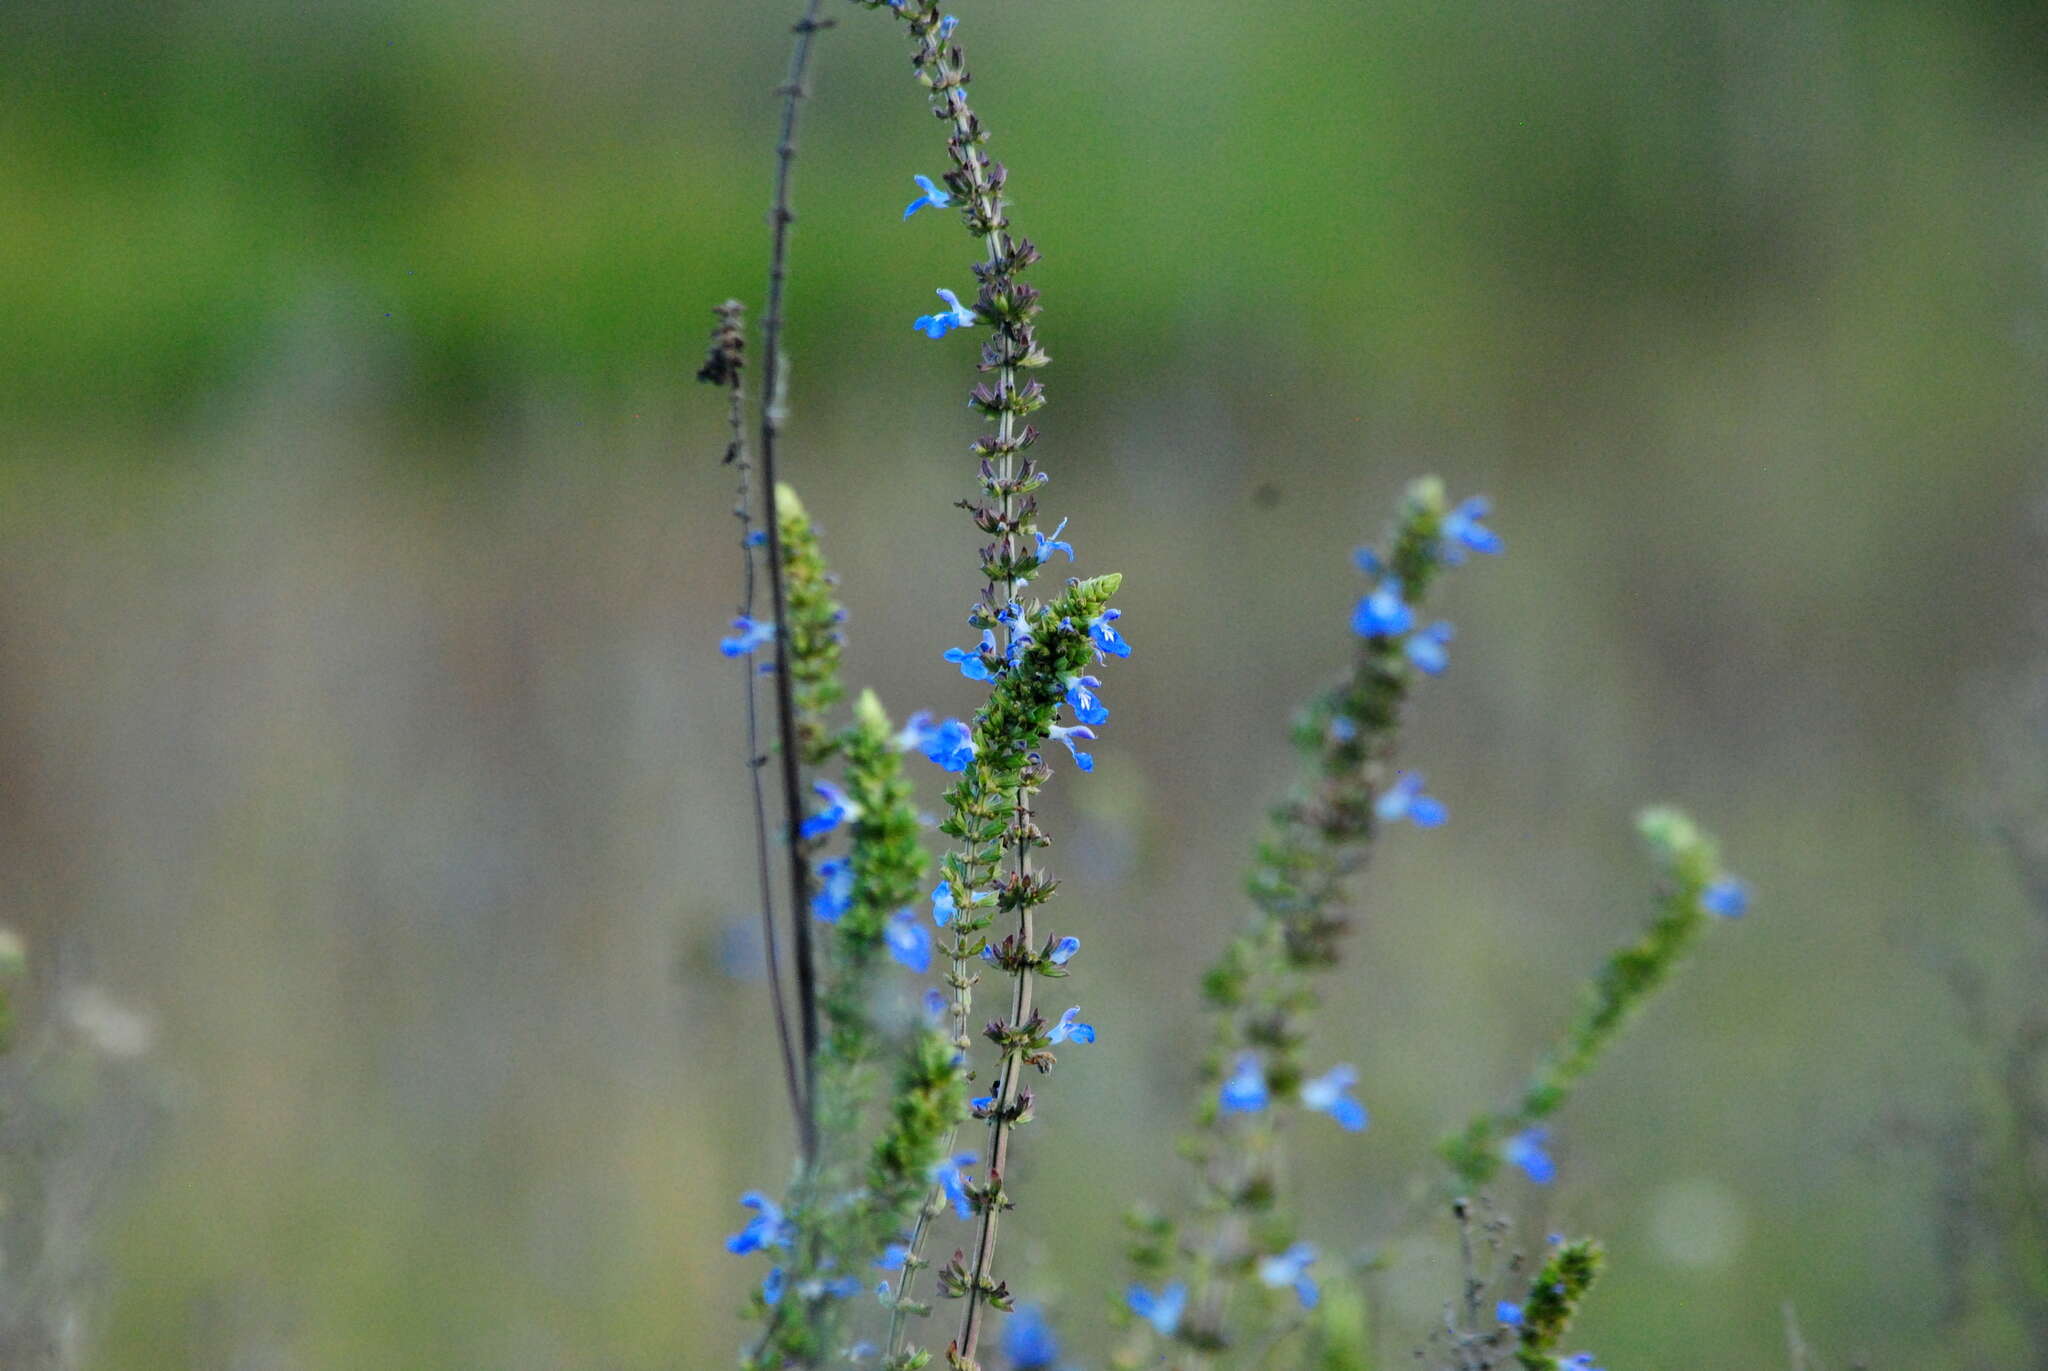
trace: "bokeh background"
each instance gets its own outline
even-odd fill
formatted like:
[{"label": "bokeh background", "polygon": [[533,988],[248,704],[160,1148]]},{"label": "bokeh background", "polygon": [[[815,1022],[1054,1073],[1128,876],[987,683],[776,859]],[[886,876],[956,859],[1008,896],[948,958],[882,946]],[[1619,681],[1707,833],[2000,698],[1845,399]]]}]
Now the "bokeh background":
[{"label": "bokeh background", "polygon": [[[1128,638],[1096,773],[1052,788],[1066,926],[1088,942],[1071,984],[1103,1038],[1060,1073],[1023,1150],[1006,1274],[1055,1306],[1084,1365],[1122,1281],[1118,1209],[1178,1195],[1198,969],[1241,915],[1236,876],[1262,807],[1287,784],[1286,714],[1345,659],[1350,553],[1414,472],[1492,494],[1510,554],[1453,579],[1454,669],[1424,694],[1408,747],[1454,822],[1387,842],[1318,1050],[1360,1065],[1372,1131],[1309,1133],[1299,1178],[1322,1243],[1406,1231],[1376,1292],[1388,1363],[1403,1363],[1455,1286],[1430,1227],[1400,1228],[1435,1137],[1512,1089],[1596,962],[1646,911],[1631,813],[1664,798],[1695,810],[1758,889],[1752,917],[1716,935],[1560,1123],[1560,1184],[1499,1194],[1529,1224],[1603,1233],[1616,1261],[1581,1330],[1613,1368],[1783,1366],[1785,1301],[1829,1366],[2015,1367],[2030,1354],[1954,1208],[1998,1034],[2045,986],[2034,913],[1994,832],[2048,773],[2043,717],[2023,712],[2041,665],[2042,366],[2048,355],[2048,17],[2025,2],[959,0],[980,106],[1013,173],[1014,221],[1045,248],[1048,500],[1092,571],[1124,570]],[[721,1252],[742,1187],[782,1185],[790,1153],[763,990],[751,972],[738,679],[716,648],[738,581],[719,396],[690,380],[716,300],[761,294],[775,100],[794,3],[9,0],[0,10],[0,905],[36,968],[7,1076],[0,1307],[18,1364],[106,1368],[642,1368],[725,1365],[754,1266]],[[972,245],[940,216],[898,213],[942,155],[891,23],[847,5],[822,41],[798,174],[789,473],[825,526],[852,613],[851,674],[903,711],[968,709],[975,689],[939,661],[973,592],[967,342],[913,334],[937,284],[966,288]]]}]

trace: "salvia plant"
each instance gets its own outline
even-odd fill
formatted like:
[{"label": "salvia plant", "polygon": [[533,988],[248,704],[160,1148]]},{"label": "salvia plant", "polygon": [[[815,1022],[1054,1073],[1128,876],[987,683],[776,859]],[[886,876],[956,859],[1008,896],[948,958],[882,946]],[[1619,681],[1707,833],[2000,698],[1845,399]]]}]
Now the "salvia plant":
[{"label": "salvia plant", "polygon": [[[1126,639],[1115,573],[1085,575],[1065,520],[1041,520],[1037,412],[1046,404],[1038,292],[1027,278],[1041,251],[1010,222],[1008,177],[973,102],[961,23],[932,0],[850,0],[866,21],[895,26],[918,94],[942,131],[943,169],[911,172],[905,251],[925,254],[944,225],[966,230],[972,255],[936,275],[939,307],[904,320],[964,373],[984,429],[968,444],[970,495],[955,499],[977,532],[964,634],[933,666],[973,682],[981,702],[968,718],[892,712],[841,678],[846,621],[819,527],[776,467],[789,383],[782,344],[799,118],[819,37],[836,22],[807,0],[781,91],[769,272],[756,365],[739,301],[721,304],[700,378],[727,392],[725,468],[736,477],[741,599],[720,648],[741,670],[767,978],[797,1142],[795,1171],[779,1189],[744,1193],[727,1250],[755,1262],[744,1367],[1069,1368],[1045,1306],[1016,1284],[1002,1236],[1010,1214],[1029,1205],[1011,1161],[1029,1142],[1037,1095],[1096,1040],[1078,984],[1084,936],[1047,861],[1038,797],[1058,776],[1094,770]],[[1355,887],[1382,834],[1444,825],[1449,810],[1399,752],[1406,711],[1449,663],[1453,629],[1430,609],[1449,572],[1505,552],[1485,503],[1426,477],[1408,486],[1380,543],[1355,552],[1356,602],[1347,625],[1332,624],[1333,681],[1303,705],[1291,731],[1301,776],[1251,847],[1244,926],[1217,953],[1198,990],[1212,1027],[1193,1076],[1183,1192],[1131,1213],[1130,1278],[1109,1312],[1108,1366],[1364,1368],[1373,1356],[1359,1261],[1303,1239],[1288,1142],[1297,1127],[1363,1134],[1371,1121],[1355,1066],[1331,1058],[1314,1026],[1323,979],[1344,960]],[[1598,1243],[1559,1235],[1526,1253],[1484,1189],[1509,1172],[1540,1186],[1556,1177],[1550,1136],[1575,1087],[1713,921],[1742,915],[1749,893],[1721,868],[1714,842],[1676,810],[1651,809],[1639,820],[1654,878],[1644,933],[1608,958],[1519,1096],[1478,1112],[1423,1165],[1463,1253],[1462,1280],[1424,1354],[1445,1367],[1591,1371],[1596,1359],[1570,1347],[1569,1328],[1602,1269]],[[918,792],[943,778],[938,813],[922,815]]]}]

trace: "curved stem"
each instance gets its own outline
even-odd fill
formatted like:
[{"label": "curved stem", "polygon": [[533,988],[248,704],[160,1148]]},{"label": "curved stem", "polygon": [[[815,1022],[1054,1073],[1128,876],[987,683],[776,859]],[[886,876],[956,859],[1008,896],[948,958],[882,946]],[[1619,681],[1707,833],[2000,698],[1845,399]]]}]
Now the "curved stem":
[{"label": "curved stem", "polygon": [[[760,745],[756,651],[745,653],[745,730],[749,784],[754,826],[756,867],[767,978],[793,1119],[801,1135],[807,1110],[782,980],[768,826],[762,771],[766,760]],[[711,355],[698,379],[727,381],[729,438],[725,462],[735,465],[738,479],[734,513],[741,527],[742,591],[738,614],[751,621],[756,601],[752,468],[746,452],[742,306],[735,299],[720,307]]]},{"label": "curved stem", "polygon": [[[783,800],[802,1055],[803,1094],[807,1103],[814,1099],[818,1022],[815,951],[805,908],[809,884],[808,855],[799,833],[803,809],[792,683],[788,671],[787,603],[779,522],[772,514],[766,520],[770,593],[776,626],[774,691],[780,751],[780,780]],[[795,132],[815,33],[830,24],[818,18],[823,0],[808,0],[804,16],[796,24],[787,78],[781,90],[784,97],[771,225],[772,244],[764,323],[764,380],[759,443],[762,478],[772,500],[776,484],[776,447],[780,432],[786,383],[781,337],[788,266],[788,231],[795,217],[790,205],[790,181],[796,149]],[[808,1106],[799,1115],[799,1146],[807,1164],[816,1154],[816,1122]]]}]

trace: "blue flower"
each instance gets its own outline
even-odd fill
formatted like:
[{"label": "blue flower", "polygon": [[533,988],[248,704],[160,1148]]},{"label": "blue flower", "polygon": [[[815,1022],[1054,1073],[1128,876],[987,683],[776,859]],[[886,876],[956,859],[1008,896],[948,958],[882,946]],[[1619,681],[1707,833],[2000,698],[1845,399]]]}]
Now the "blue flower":
[{"label": "blue flower", "polygon": [[972,325],[978,321],[976,313],[961,304],[953,292],[941,287],[935,293],[949,305],[950,309],[917,318],[914,322],[914,327],[933,340],[940,338],[953,329]]},{"label": "blue flower", "polygon": [[840,857],[826,860],[818,868],[819,886],[812,898],[811,911],[813,916],[823,922],[834,923],[851,907],[855,882],[852,864],[848,858]]},{"label": "blue flower", "polygon": [[1441,802],[1423,793],[1424,780],[1420,773],[1402,771],[1393,784],[1379,798],[1375,805],[1375,814],[1383,822],[1393,822],[1406,817],[1418,827],[1436,827],[1447,820],[1447,811]]},{"label": "blue flower", "polygon": [[946,190],[938,186],[928,177],[922,174],[915,174],[913,180],[923,193],[906,207],[902,217],[907,219],[919,209],[928,206],[937,209],[943,209],[951,205],[951,196]]},{"label": "blue flower", "polygon": [[1306,1242],[1297,1242],[1283,1253],[1264,1257],[1259,1261],[1258,1272],[1261,1282],[1269,1288],[1293,1287],[1303,1309],[1315,1308],[1319,1300],[1319,1288],[1313,1278],[1308,1275],[1307,1268],[1317,1260],[1318,1252],[1314,1245]]},{"label": "blue flower", "polygon": [[966,1191],[962,1170],[975,1165],[977,1158],[972,1152],[960,1154],[940,1162],[935,1166],[933,1175],[961,1219],[971,1218],[974,1212],[973,1203]]},{"label": "blue flower", "polygon": [[932,712],[928,710],[919,710],[910,715],[892,741],[897,750],[904,751],[921,748],[925,738],[932,730]]},{"label": "blue flower", "polygon": [[1479,522],[1488,515],[1489,503],[1484,496],[1474,496],[1464,501],[1444,517],[1442,525],[1443,536],[1439,551],[1442,561],[1451,566],[1463,563],[1465,548],[1489,555],[1498,555],[1504,551],[1504,544],[1498,535]]},{"label": "blue flower", "polygon": [[1266,1108],[1270,1097],[1264,1073],[1257,1054],[1247,1051],[1237,1057],[1231,1074],[1223,1081],[1219,1093],[1219,1103],[1223,1112],[1257,1112]]},{"label": "blue flower", "polygon": [[804,1282],[798,1287],[799,1293],[807,1299],[816,1299],[825,1297],[846,1298],[859,1293],[862,1287],[860,1280],[850,1275],[820,1277]]},{"label": "blue flower", "polygon": [[1104,656],[1128,657],[1131,652],[1130,645],[1121,637],[1113,626],[1114,621],[1121,617],[1122,611],[1110,607],[1089,622],[1088,629],[1099,655]]},{"label": "blue flower", "polygon": [[769,1197],[759,1191],[749,1191],[742,1195],[740,1204],[756,1211],[755,1215],[740,1232],[728,1237],[725,1244],[728,1252],[741,1255],[768,1248],[789,1246],[793,1237],[793,1230],[780,1209]]},{"label": "blue flower", "polygon": [[1054,1044],[1070,1041],[1080,1044],[1093,1044],[1096,1040],[1096,1031],[1093,1026],[1078,1022],[1079,1006],[1074,1006],[1063,1012],[1059,1019],[1047,1034],[1047,1043]]},{"label": "blue flower", "polygon": [[860,807],[838,787],[829,781],[820,780],[813,783],[813,791],[824,800],[824,808],[803,820],[798,830],[802,839],[815,839],[832,831],[845,822],[858,818],[861,812]]},{"label": "blue flower", "polygon": [[1352,625],[1354,632],[1365,637],[1392,637],[1409,631],[1413,625],[1413,611],[1403,598],[1402,584],[1398,578],[1389,576],[1381,580],[1375,589],[1360,600],[1354,611]]},{"label": "blue flower", "polygon": [[750,548],[763,546],[767,541],[767,531],[763,529],[756,529],[747,533],[743,541],[743,546]]},{"label": "blue flower", "polygon": [[1750,895],[1748,885],[1739,879],[1731,876],[1722,876],[1707,886],[1701,895],[1700,904],[1708,912],[1727,918],[1739,918],[1746,913]]},{"label": "blue flower", "polygon": [[1093,691],[1101,685],[1098,679],[1090,674],[1064,677],[1065,701],[1072,710],[1078,722],[1089,725],[1105,724],[1110,713]]},{"label": "blue flower", "polygon": [[886,1270],[897,1270],[902,1268],[909,1254],[908,1245],[902,1242],[891,1242],[885,1246],[883,1253],[871,1264],[876,1268]]},{"label": "blue flower", "polygon": [[1142,1285],[1133,1284],[1127,1291],[1126,1300],[1132,1312],[1150,1325],[1162,1336],[1171,1336],[1178,1327],[1185,1307],[1187,1291],[1184,1282],[1176,1281],[1168,1284],[1155,1294]]},{"label": "blue flower", "polygon": [[1048,561],[1053,551],[1064,551],[1071,563],[1075,557],[1075,551],[1071,543],[1060,540],[1059,536],[1069,520],[1063,518],[1050,536],[1034,529],[1033,533],[1037,546],[1037,556],[1040,562]]},{"label": "blue flower", "polygon": [[1073,739],[1077,737],[1093,741],[1096,736],[1092,729],[1084,725],[1068,726],[1052,725],[1047,732],[1050,739],[1064,744],[1071,753],[1078,768],[1086,773],[1092,771],[1094,764],[1091,754],[1081,751],[1075,746]]},{"label": "blue flower", "polygon": [[1502,1148],[1502,1155],[1507,1162],[1523,1170],[1531,1181],[1540,1185],[1549,1184],[1556,1176],[1556,1165],[1545,1149],[1548,1130],[1541,1126],[1532,1126],[1506,1140]]},{"label": "blue flower", "polygon": [[1048,960],[1056,966],[1065,966],[1080,949],[1080,940],[1073,935],[1061,937],[1048,955]]},{"label": "blue flower", "polygon": [[1333,1067],[1321,1076],[1303,1082],[1298,1091],[1302,1105],[1312,1111],[1326,1113],[1347,1131],[1362,1131],[1367,1127],[1368,1117],[1365,1108],[1348,1094],[1358,1079],[1356,1069],[1346,1063]]},{"label": "blue flower", "polygon": [[1003,1337],[1003,1349],[1013,1371],[1039,1371],[1053,1367],[1060,1355],[1056,1339],[1050,1326],[1037,1306],[1025,1304],[1017,1306],[1005,1326]]},{"label": "blue flower", "polygon": [[764,1302],[772,1306],[777,1304],[782,1297],[785,1285],[785,1274],[782,1266],[772,1267],[763,1279],[761,1291]]},{"label": "blue flower", "polygon": [[970,728],[958,719],[948,718],[929,730],[921,741],[920,749],[926,757],[947,772],[956,773],[963,772],[976,753],[976,748]]},{"label": "blue flower", "polygon": [[957,664],[963,676],[970,680],[985,682],[992,680],[993,676],[984,658],[995,655],[996,649],[994,634],[984,629],[979,649],[952,648],[945,651],[943,655],[944,660]]},{"label": "blue flower", "polygon": [[1514,1302],[1503,1300],[1496,1305],[1496,1318],[1499,1323],[1508,1326],[1520,1326],[1523,1321],[1524,1313],[1522,1306]]},{"label": "blue flower", "polygon": [[743,615],[732,620],[731,626],[737,632],[720,640],[720,652],[727,657],[736,657],[748,654],[774,641],[776,634],[776,628],[774,622],[755,620]]},{"label": "blue flower", "polygon": [[898,748],[919,750],[933,762],[949,772],[963,771],[976,752],[971,729],[959,720],[950,718],[934,725],[930,711],[920,710],[913,714],[894,738]]},{"label": "blue flower", "polygon": [[1384,575],[1384,564],[1376,552],[1371,547],[1360,547],[1354,551],[1353,560],[1358,570],[1376,579]]},{"label": "blue flower", "polygon": [[885,927],[885,941],[890,953],[899,963],[916,973],[922,974],[928,971],[931,963],[932,943],[930,933],[912,909],[906,906],[891,915]]},{"label": "blue flower", "polygon": [[943,15],[937,28],[937,36],[941,42],[948,41],[958,22],[957,17],[952,15]]},{"label": "blue flower", "polygon": [[[949,881],[941,881],[932,893],[931,902],[934,922],[941,927],[948,925],[958,912],[957,898]],[[969,900],[970,906],[985,903],[995,898],[995,892],[991,891],[970,892]]]},{"label": "blue flower", "polygon": [[1448,621],[1438,621],[1412,635],[1403,643],[1406,654],[1415,667],[1427,674],[1440,675],[1448,665],[1447,645],[1454,636],[1454,628]]},{"label": "blue flower", "polygon": [[943,993],[935,988],[928,988],[923,995],[922,1006],[927,1018],[936,1024],[944,1018],[948,1011],[948,1003]]},{"label": "blue flower", "polygon": [[1561,1371],[1603,1371],[1596,1365],[1592,1353],[1579,1352],[1566,1357],[1561,1364]]}]

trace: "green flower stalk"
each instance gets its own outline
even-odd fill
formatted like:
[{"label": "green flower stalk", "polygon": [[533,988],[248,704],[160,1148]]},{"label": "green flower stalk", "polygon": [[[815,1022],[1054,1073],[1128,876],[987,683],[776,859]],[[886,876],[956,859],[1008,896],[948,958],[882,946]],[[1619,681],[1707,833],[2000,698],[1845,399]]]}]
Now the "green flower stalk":
[{"label": "green flower stalk", "polygon": [[[871,691],[856,701],[853,725],[819,745],[840,760],[850,845],[849,855],[820,863],[822,882],[806,916],[827,926],[820,1006],[825,1030],[814,1072],[813,1115],[819,1144],[810,1162],[801,1167],[787,1208],[756,1245],[791,1249],[753,1301],[766,1326],[746,1365],[759,1370],[821,1364],[839,1345],[861,1274],[910,1221],[950,1128],[961,1112],[963,1091],[947,1037],[929,1025],[915,1025],[900,1042],[886,1119],[864,1150],[883,1039],[874,1016],[874,990],[891,919],[920,892],[929,863],[920,843],[914,795],[889,720]],[[785,539],[785,547],[816,546],[791,497],[781,502],[786,526],[806,537]],[[805,576],[792,575],[792,653],[810,639],[794,627]],[[819,624],[837,624],[828,601],[818,600],[811,611]]]},{"label": "green flower stalk", "polygon": [[[1203,1063],[1196,1130],[1182,1147],[1197,1169],[1194,1230],[1181,1243],[1165,1218],[1142,1219],[1132,1258],[1142,1273],[1185,1301],[1166,1318],[1154,1297],[1144,1301],[1124,1364],[1143,1365],[1154,1336],[1176,1340],[1188,1366],[1198,1366],[1270,1326],[1295,1289],[1314,1291],[1306,1271],[1314,1250],[1297,1244],[1292,1222],[1280,1211],[1283,1110],[1304,1104],[1328,1112],[1348,1129],[1365,1126],[1364,1110],[1346,1096],[1348,1067],[1313,1078],[1303,1055],[1305,1015],[1319,1003],[1315,980],[1340,960],[1352,879],[1363,866],[1399,785],[1392,761],[1405,705],[1419,676],[1442,664],[1412,646],[1434,630],[1417,628],[1415,615],[1458,544],[1447,541],[1448,504],[1441,481],[1414,481],[1399,503],[1383,554],[1361,553],[1359,562],[1378,579],[1361,610],[1351,673],[1306,705],[1292,731],[1306,774],[1297,791],[1271,810],[1246,881],[1255,916],[1206,974],[1202,989],[1215,1022],[1212,1046]],[[1261,1275],[1250,1301],[1239,1297],[1254,1273]]]},{"label": "green flower stalk", "polygon": [[1034,931],[1034,911],[1051,897],[1057,882],[1030,869],[1027,852],[1047,841],[1029,820],[1031,797],[1049,775],[1037,752],[1052,735],[1065,693],[1062,681],[1081,675],[1095,654],[1095,643],[1085,626],[1101,618],[1122,579],[1114,574],[1076,583],[1034,616],[1017,667],[1003,674],[975,723],[975,755],[948,796],[951,813],[941,828],[966,846],[946,859],[948,878],[957,872],[970,891],[974,877],[985,872],[990,880],[1007,844],[1017,861],[998,889],[997,910],[1015,920],[1015,932],[993,949],[996,962],[1013,977],[1010,1017],[989,1022],[984,1033],[1003,1053],[992,1092],[976,1110],[991,1125],[985,1183],[968,1191],[981,1222],[971,1264],[956,1257],[941,1277],[944,1287],[964,1297],[966,1308],[953,1362],[972,1368],[984,1304],[1010,1309],[1007,1288],[991,1273],[999,1215],[1013,1204],[1002,1185],[1015,1128],[1030,1119],[1031,1096],[1020,1083],[1025,1066],[1045,1075],[1055,1062],[1050,1048],[1063,1040],[1093,1041],[1093,1029],[1075,1025],[1071,1010],[1053,1025],[1033,1005],[1033,989],[1038,976],[1063,974],[1050,937],[1041,950]]},{"label": "green flower stalk", "polygon": [[1589,986],[1581,1008],[1561,1041],[1541,1063],[1517,1105],[1504,1111],[1479,1116],[1441,1147],[1459,1185],[1479,1186],[1494,1178],[1504,1161],[1512,1161],[1540,1184],[1549,1180],[1554,1168],[1544,1150],[1544,1121],[1564,1106],[1579,1080],[1591,1069],[1691,949],[1714,917],[1739,918],[1748,904],[1746,887],[1721,869],[1717,844],[1679,810],[1661,806],[1644,811],[1636,821],[1660,877],[1653,921],[1638,940],[1612,954]]}]

